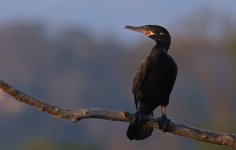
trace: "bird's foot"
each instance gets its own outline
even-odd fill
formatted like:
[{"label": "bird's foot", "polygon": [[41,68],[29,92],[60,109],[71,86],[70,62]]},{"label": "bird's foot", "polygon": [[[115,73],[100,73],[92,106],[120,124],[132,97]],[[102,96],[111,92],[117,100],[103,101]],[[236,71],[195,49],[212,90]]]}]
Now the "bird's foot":
[{"label": "bird's foot", "polygon": [[163,115],[157,119],[160,121],[160,129],[164,132],[166,132],[169,124],[171,123],[171,120],[167,118],[167,116],[166,115]]}]

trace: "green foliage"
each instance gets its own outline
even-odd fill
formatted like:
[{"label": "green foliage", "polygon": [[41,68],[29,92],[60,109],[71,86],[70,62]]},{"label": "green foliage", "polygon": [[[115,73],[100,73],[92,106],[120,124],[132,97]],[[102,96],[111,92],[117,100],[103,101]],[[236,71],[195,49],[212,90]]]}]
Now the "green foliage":
[{"label": "green foliage", "polygon": [[232,53],[232,54],[234,57],[235,63],[236,61],[236,35],[234,35],[234,38],[233,36],[230,40],[229,38],[230,43],[229,44],[229,48]]},{"label": "green foliage", "polygon": [[99,150],[100,148],[92,144],[82,144],[78,142],[79,143],[70,142],[66,143],[65,141],[61,142],[56,141],[52,140],[38,139],[33,139],[24,144],[22,144],[21,150]]},{"label": "green foliage", "polygon": [[236,87],[236,32],[235,35],[234,35],[229,39],[230,43],[229,41],[229,47],[231,54],[232,57],[231,57],[234,63],[233,65],[235,66],[233,70],[234,74],[234,84],[235,86],[233,87]]}]

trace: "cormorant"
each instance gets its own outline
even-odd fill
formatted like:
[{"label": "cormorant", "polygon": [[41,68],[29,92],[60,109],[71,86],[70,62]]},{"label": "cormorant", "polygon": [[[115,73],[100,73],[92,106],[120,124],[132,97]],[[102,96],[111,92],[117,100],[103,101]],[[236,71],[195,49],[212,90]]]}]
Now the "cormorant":
[{"label": "cormorant", "polygon": [[169,97],[173,88],[176,79],[177,73],[177,66],[175,62],[171,56],[167,54],[169,48],[171,43],[171,37],[168,31],[164,27],[156,25],[146,25],[138,27],[131,26],[127,26],[124,28],[131,30],[142,33],[148,37],[156,41],[156,45],[152,49],[150,53],[144,60],[137,70],[133,80],[133,86],[132,91],[134,95],[135,104],[136,108],[135,118],[130,124],[127,131],[127,137],[131,140],[135,139],[136,140],[142,140],[148,137],[152,134],[153,128],[146,127],[143,125],[145,122],[142,116],[149,115],[153,116],[153,110],[159,106],[161,106],[162,118],[167,119],[166,114],[166,107],[169,102]]}]

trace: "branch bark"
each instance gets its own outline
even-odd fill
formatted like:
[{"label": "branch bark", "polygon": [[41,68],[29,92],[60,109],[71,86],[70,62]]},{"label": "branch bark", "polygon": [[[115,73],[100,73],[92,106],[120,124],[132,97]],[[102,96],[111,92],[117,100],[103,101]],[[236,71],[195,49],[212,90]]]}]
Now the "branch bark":
[{"label": "branch bark", "polygon": [[[88,108],[74,109],[68,109],[62,108],[47,104],[16,89],[6,83],[0,79],[0,88],[5,92],[16,99],[17,101],[25,103],[39,110],[47,113],[57,118],[62,118],[67,119],[74,123],[78,122],[82,119],[92,118],[109,120],[114,121],[131,122],[135,115],[128,112],[116,111],[104,109],[92,109]],[[181,124],[175,123],[171,121],[167,126],[165,132],[167,132],[200,141],[215,144],[228,146],[236,149],[236,135],[229,133],[222,133],[200,129]],[[160,129],[164,124],[163,120],[159,119],[160,118],[155,119],[151,117],[145,118],[149,121],[146,124],[147,126],[155,128]]]}]

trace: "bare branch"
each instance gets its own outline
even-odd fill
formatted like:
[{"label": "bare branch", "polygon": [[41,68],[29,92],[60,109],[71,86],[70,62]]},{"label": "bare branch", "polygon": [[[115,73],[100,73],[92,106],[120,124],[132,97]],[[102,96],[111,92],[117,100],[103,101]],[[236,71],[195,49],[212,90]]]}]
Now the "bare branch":
[{"label": "bare branch", "polygon": [[[67,119],[75,123],[82,119],[91,118],[103,119],[108,120],[114,121],[131,122],[134,116],[133,114],[126,112],[116,111],[101,109],[90,109],[86,108],[78,109],[66,109],[47,104],[28,95],[14,88],[6,83],[0,79],[0,88],[18,101],[25,103],[39,110],[47,113],[52,115],[57,118],[62,118]],[[234,134],[226,133],[221,133],[199,129],[192,127],[172,122],[170,122],[167,127],[166,132],[182,136],[196,140],[209,143],[228,146],[229,147],[236,148],[236,137]],[[160,119],[155,119],[150,117],[146,119],[149,121],[146,124],[147,126],[159,129],[163,126],[164,122]]]}]

